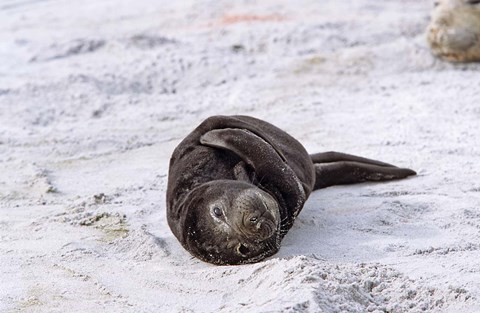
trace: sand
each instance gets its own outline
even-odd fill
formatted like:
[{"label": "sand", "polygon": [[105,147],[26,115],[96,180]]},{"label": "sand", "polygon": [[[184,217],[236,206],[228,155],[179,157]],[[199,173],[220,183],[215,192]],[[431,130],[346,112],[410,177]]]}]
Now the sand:
[{"label": "sand", "polygon": [[[480,163],[480,64],[454,65],[437,60],[430,53],[424,36],[431,8],[431,1],[371,0],[345,1],[289,1],[267,0],[218,1],[89,0],[3,0],[0,9],[0,312],[478,312],[480,305]],[[177,143],[206,117],[216,114],[247,114],[267,120],[294,135],[311,153],[332,150],[356,154],[415,169],[419,175],[405,180],[333,187],[313,193],[277,255],[257,264],[217,267],[192,258],[179,244],[166,225],[165,196],[169,157]]]}]

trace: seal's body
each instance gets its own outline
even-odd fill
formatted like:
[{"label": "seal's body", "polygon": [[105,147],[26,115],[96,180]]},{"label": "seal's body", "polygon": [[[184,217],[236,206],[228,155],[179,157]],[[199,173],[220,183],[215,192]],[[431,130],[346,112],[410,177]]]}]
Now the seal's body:
[{"label": "seal's body", "polygon": [[480,0],[438,0],[432,14],[432,18],[427,30],[427,38],[433,53],[437,56],[448,61],[457,62],[463,62],[480,61]]},{"label": "seal's body", "polygon": [[204,261],[216,264],[239,264],[256,262],[276,253],[284,236],[288,232],[312,190],[327,187],[331,185],[402,178],[416,174],[411,170],[397,167],[381,162],[335,152],[331,152],[309,155],[299,142],[282,130],[262,120],[245,116],[212,116],[202,123],[178,145],[171,158],[167,191],[167,219],[171,230],[185,248],[193,255]]}]

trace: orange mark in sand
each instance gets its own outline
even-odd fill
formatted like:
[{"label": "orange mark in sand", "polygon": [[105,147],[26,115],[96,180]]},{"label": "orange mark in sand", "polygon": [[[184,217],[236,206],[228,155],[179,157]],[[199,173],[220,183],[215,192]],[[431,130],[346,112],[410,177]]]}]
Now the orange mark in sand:
[{"label": "orange mark in sand", "polygon": [[286,18],[282,16],[274,14],[272,15],[251,15],[245,14],[243,15],[226,15],[222,17],[221,24],[223,25],[227,25],[246,22],[259,22],[282,21],[286,20]]}]

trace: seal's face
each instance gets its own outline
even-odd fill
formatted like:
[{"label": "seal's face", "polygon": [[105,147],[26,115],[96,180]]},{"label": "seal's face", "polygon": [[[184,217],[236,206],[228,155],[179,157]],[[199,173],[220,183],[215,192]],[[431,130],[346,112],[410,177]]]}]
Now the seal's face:
[{"label": "seal's face", "polygon": [[277,252],[280,244],[279,232],[280,218],[278,204],[272,196],[254,185],[243,182],[226,180],[205,184],[192,191],[186,204],[187,213],[184,225],[185,236],[184,245],[192,254],[205,261],[216,264],[239,264],[257,262]]}]

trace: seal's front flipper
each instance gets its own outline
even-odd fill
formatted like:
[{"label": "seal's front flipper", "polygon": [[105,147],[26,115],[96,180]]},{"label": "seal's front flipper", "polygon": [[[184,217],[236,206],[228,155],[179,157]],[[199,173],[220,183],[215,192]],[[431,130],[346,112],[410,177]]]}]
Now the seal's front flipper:
[{"label": "seal's front flipper", "polygon": [[[353,161],[337,161],[339,162],[319,163],[315,163],[316,179],[314,189],[320,189],[335,185],[350,184],[368,181],[380,181],[398,179],[404,178],[412,175],[416,175],[415,171],[405,168],[399,168],[392,165],[387,166]],[[383,164],[387,163],[379,162]]]},{"label": "seal's front flipper", "polygon": [[265,187],[270,191],[274,193],[275,197],[279,197],[278,201],[284,201],[285,207],[292,211],[292,214],[285,213],[285,216],[295,217],[298,213],[306,199],[307,195],[305,189],[310,187],[304,186],[290,166],[285,161],[284,157],[270,144],[267,141],[247,129],[226,128],[224,129],[216,129],[206,132],[200,139],[200,143],[207,146],[228,150],[235,153],[247,164],[253,168],[255,177],[258,179],[258,184]]},{"label": "seal's front flipper", "polygon": [[262,138],[246,129],[226,128],[224,129],[215,129],[208,132],[201,136],[200,143],[207,146],[229,150],[236,154],[247,164],[253,167],[257,171],[269,164],[275,162],[276,164],[283,163],[284,158],[267,142]]},{"label": "seal's front flipper", "polygon": [[247,167],[244,161],[241,161],[235,165],[233,169],[235,178],[238,180],[249,182],[253,181],[252,180],[248,172]]}]

